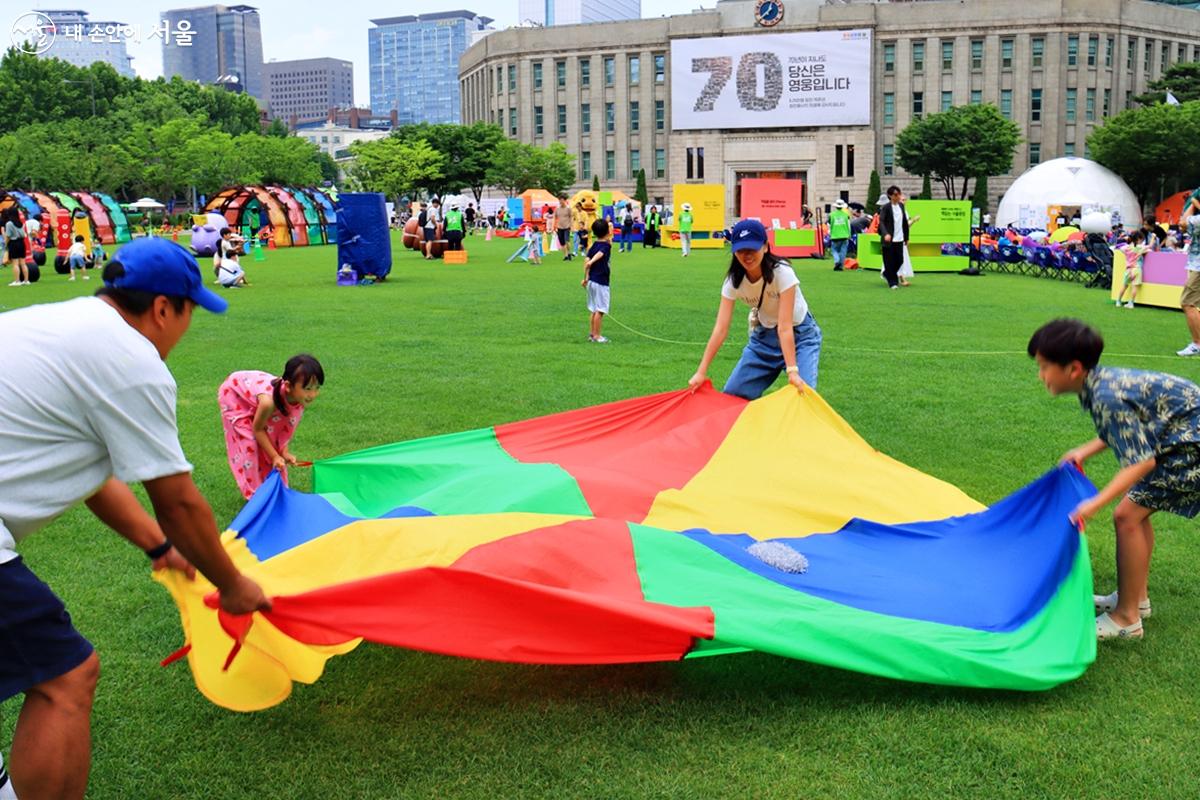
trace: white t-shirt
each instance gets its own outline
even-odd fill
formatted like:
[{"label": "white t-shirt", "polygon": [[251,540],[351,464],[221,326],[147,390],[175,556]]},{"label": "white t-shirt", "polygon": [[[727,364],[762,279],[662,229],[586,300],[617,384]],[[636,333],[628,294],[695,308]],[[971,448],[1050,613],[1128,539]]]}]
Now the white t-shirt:
[{"label": "white t-shirt", "polygon": [[41,528],[75,504],[89,497],[111,476],[133,483],[192,471],[180,445],[176,422],[176,383],[152,343],[122,319],[116,310],[99,298],[87,297],[59,303],[37,305],[0,314],[0,340],[10,344],[0,349],[0,499],[0,564],[15,558],[15,541]]},{"label": "white t-shirt", "polygon": [[28,236],[32,238],[36,238],[40,232],[41,224],[37,219],[31,217],[26,220],[24,227]]},{"label": "white t-shirt", "polygon": [[86,257],[86,252],[85,243],[76,241],[72,243],[68,251],[68,257],[78,256],[82,257]]},{"label": "white t-shirt", "polygon": [[[791,287],[796,287],[793,309],[793,325],[800,325],[808,314],[808,305],[799,287],[799,282],[791,265],[784,261],[776,264],[772,281],[766,285],[765,294],[762,279],[752,283],[748,278],[743,278],[739,287],[734,288],[731,279],[727,277],[722,288],[722,298],[736,300],[740,299],[752,308],[758,308],[760,325],[767,328],[775,328],[778,323],[779,295]],[[759,307],[760,296],[763,304]]]},{"label": "white t-shirt", "polygon": [[893,228],[892,243],[900,243],[904,241],[903,214],[900,204],[890,204],[890,208],[893,220]]},{"label": "white t-shirt", "polygon": [[1200,214],[1187,218],[1185,224],[1189,234],[1190,238],[1189,244],[1187,248],[1187,258],[1186,267],[1188,271],[1200,271]]}]

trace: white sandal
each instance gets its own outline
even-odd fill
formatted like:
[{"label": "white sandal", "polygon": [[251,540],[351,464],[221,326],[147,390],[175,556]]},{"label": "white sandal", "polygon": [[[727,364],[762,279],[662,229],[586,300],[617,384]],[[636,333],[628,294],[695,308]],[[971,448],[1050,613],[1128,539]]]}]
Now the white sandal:
[{"label": "white sandal", "polygon": [[1141,639],[1144,635],[1143,623],[1140,619],[1132,625],[1122,627],[1112,619],[1108,613],[1104,613],[1096,618],[1096,634],[1098,640],[1119,639]]},{"label": "white sandal", "polygon": [[[1118,603],[1118,592],[1115,591],[1107,595],[1093,595],[1094,599],[1095,611],[1098,613],[1109,612],[1114,611]],[[1152,607],[1148,598],[1139,604],[1139,615],[1143,620],[1152,616]]]}]

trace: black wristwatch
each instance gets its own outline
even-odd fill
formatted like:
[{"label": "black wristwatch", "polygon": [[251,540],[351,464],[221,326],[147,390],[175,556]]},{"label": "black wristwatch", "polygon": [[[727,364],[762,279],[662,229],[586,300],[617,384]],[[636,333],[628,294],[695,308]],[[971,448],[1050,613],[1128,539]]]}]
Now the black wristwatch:
[{"label": "black wristwatch", "polygon": [[173,546],[169,540],[164,540],[164,542],[154,547],[144,551],[149,558],[153,561],[163,557]]}]

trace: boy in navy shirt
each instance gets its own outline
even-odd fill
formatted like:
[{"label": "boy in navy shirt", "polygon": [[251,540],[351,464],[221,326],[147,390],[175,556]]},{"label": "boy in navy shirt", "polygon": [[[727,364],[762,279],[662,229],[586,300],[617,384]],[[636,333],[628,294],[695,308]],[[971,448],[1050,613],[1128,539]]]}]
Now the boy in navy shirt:
[{"label": "boy in navy shirt", "polygon": [[610,278],[611,230],[608,222],[604,219],[598,219],[592,224],[593,243],[587,252],[587,260],[584,265],[584,277],[581,285],[587,289],[588,309],[591,314],[589,340],[596,343],[608,343],[608,339],[601,335],[601,328],[604,314],[608,313],[610,302]]}]

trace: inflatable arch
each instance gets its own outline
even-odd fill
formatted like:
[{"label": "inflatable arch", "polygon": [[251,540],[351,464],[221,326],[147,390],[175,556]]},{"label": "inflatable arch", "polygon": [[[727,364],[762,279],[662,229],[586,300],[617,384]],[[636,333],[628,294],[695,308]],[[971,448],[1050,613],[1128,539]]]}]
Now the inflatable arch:
[{"label": "inflatable arch", "polygon": [[13,190],[7,191],[0,190],[0,210],[5,209],[15,204],[27,217],[32,216],[36,217],[40,219],[45,212],[32,197],[25,193]]},{"label": "inflatable arch", "polygon": [[298,202],[302,209],[306,223],[308,240],[310,244],[323,244],[328,243],[324,240],[322,217],[321,213],[310,196],[301,189],[287,187],[287,192]]},{"label": "inflatable arch", "polygon": [[310,198],[322,217],[322,226],[326,243],[333,244],[337,242],[337,217],[333,200],[327,192],[321,189],[313,188],[301,189]]},{"label": "inflatable arch", "polygon": [[289,225],[293,246],[305,246],[310,243],[304,209],[291,193],[279,186],[271,185],[265,187],[267,191],[272,194],[285,210]]},{"label": "inflatable arch", "polygon": [[[241,229],[244,236],[248,239],[252,238],[261,226],[268,223],[273,227],[273,241],[277,247],[289,247],[293,245],[293,238],[287,210],[275,196],[262,186],[252,185],[226,188],[211,198],[205,208],[205,212],[214,211],[223,215],[232,228]],[[257,219],[245,219],[246,212],[257,212]]]}]

